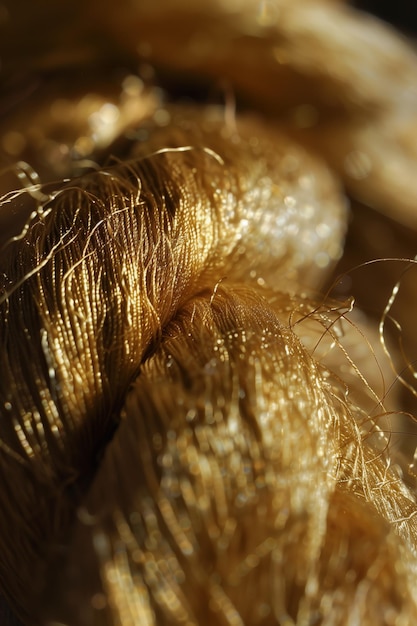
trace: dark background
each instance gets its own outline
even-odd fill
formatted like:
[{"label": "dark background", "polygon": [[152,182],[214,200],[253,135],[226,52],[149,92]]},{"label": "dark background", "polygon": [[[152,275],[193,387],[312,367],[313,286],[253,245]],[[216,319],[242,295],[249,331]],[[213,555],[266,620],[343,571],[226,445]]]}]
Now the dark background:
[{"label": "dark background", "polygon": [[358,0],[352,3],[356,7],[372,13],[384,20],[389,22],[407,34],[412,35],[417,35],[417,0]]}]

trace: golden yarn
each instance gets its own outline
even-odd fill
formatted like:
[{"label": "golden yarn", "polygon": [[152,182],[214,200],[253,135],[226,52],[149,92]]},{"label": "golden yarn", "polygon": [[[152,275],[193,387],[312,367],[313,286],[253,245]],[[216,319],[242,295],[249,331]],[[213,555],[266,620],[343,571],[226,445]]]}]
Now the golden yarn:
[{"label": "golden yarn", "polygon": [[[73,19],[60,32],[78,32],[78,56],[65,55],[56,32],[45,38],[30,64],[46,77],[53,67],[71,67],[72,89],[59,77],[26,98],[1,123],[3,153],[21,160],[5,173],[1,211],[16,212],[24,229],[10,227],[0,259],[0,591],[25,624],[192,625],[414,624],[417,618],[416,573],[417,513],[415,487],[393,458],[386,432],[389,419],[384,403],[349,355],[351,302],[322,301],[316,294],[342,253],[347,214],[342,183],[354,195],[388,210],[384,189],[390,188],[394,172],[384,170],[370,137],[380,127],[388,155],[400,153],[406,174],[415,164],[411,143],[396,123],[405,107],[411,125],[413,91],[407,91],[399,105],[384,86],[392,71],[381,50],[387,41],[401,70],[393,75],[406,86],[417,72],[414,54],[381,26],[367,26],[354,11],[331,2],[269,3],[237,3],[233,12],[222,1],[202,4],[164,2],[146,3],[134,9],[121,2],[116,16],[110,3],[100,15],[96,32],[114,34],[108,54],[91,44],[79,15],[94,11],[94,2],[74,7]],[[161,93],[130,74],[119,91],[106,83],[104,68],[109,59],[133,58],[146,48],[149,60],[163,68],[174,66],[178,81],[200,72],[209,81],[220,72],[266,116],[236,115],[226,107],[163,104]],[[87,87],[77,63],[93,63],[104,62],[96,93],[77,108]],[[20,67],[25,53],[10,35],[2,43],[10,56],[4,70],[5,83]],[[358,38],[338,42],[323,28],[332,15]],[[402,221],[413,224],[412,191],[398,202]],[[68,128],[49,114],[72,110],[72,125]],[[30,29],[30,13],[14,23],[15,34]],[[367,83],[355,57],[375,73],[375,83]],[[212,30],[222,24],[219,47],[213,48]],[[40,130],[37,135],[25,113],[32,108]],[[315,84],[315,102],[300,101]],[[9,186],[15,173],[23,185],[17,191]],[[336,51],[352,51],[337,64]],[[369,49],[379,52],[368,62]],[[336,138],[327,146],[330,129]],[[44,1],[39,16],[50,7]],[[137,53],[136,32],[142,40]]]},{"label": "golden yarn", "polygon": [[[63,584],[53,616],[68,624],[345,624],[357,614],[363,623],[411,623],[416,613],[414,590],[415,561],[405,557],[416,537],[415,501],[385,457],[367,444],[362,414],[347,402],[334,380],[327,378],[318,363],[307,354],[292,330],[279,321],[279,307],[272,308],[257,294],[241,287],[221,288],[192,299],[166,329],[160,348],[146,363],[128,395],[119,428],[107,450],[86,500],[80,508]],[[86,565],[80,570],[80,555]],[[401,541],[393,528],[405,537]]]}]

